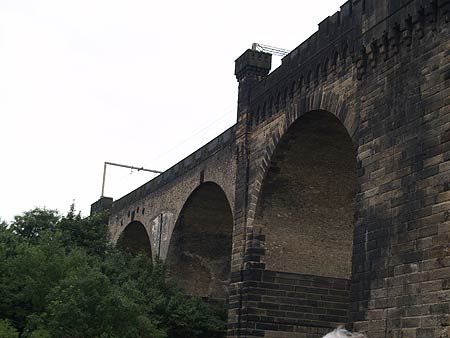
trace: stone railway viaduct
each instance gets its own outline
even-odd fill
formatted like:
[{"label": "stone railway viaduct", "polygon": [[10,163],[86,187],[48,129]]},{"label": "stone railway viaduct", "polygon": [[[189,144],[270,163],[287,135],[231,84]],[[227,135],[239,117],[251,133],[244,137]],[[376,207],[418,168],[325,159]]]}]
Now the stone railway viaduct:
[{"label": "stone railway viaduct", "polygon": [[156,178],[118,200],[103,198],[92,205],[92,212],[109,209],[111,238],[130,250],[142,250],[166,260],[170,273],[190,295],[226,300],[229,308],[228,337],[320,337],[332,327],[342,323],[355,330],[366,332],[370,338],[417,338],[450,337],[450,0],[349,0],[337,13],[321,22],[318,31],[284,58],[281,66],[270,73],[271,55],[249,49],[236,60],[236,76],[239,83],[237,124]]}]

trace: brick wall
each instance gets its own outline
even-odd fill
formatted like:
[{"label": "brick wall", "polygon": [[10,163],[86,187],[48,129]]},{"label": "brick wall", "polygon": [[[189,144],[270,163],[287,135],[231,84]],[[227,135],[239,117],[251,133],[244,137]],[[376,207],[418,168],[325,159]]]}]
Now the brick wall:
[{"label": "brick wall", "polygon": [[[432,337],[450,337],[449,321],[450,303],[450,226],[450,164],[450,100],[450,1],[413,1],[347,1],[340,13],[325,20],[319,25],[319,31],[285,58],[281,67],[255,84],[251,91],[239,94],[241,101],[237,130],[246,128],[246,158],[237,163],[241,173],[247,173],[245,182],[237,182],[236,191],[246,188],[247,193],[241,204],[236,204],[236,212],[246,215],[236,220],[235,228],[245,235],[239,242],[244,253],[233,262],[235,278],[231,286],[229,337],[273,336],[275,331],[269,327],[257,331],[256,323],[265,323],[262,317],[254,317],[250,325],[246,312],[257,310],[259,305],[247,297],[249,282],[245,276],[255,269],[266,270],[265,246],[267,241],[264,224],[258,224],[258,205],[265,188],[265,178],[286,134],[294,123],[304,115],[323,110],[335,115],[346,129],[356,147],[357,179],[350,289],[350,310],[348,324],[367,333],[370,338],[405,337],[423,338]],[[278,337],[289,337],[291,333],[278,325]],[[238,136],[237,143],[242,142],[244,136]],[[304,333],[304,337],[315,336],[311,333]],[[271,225],[276,226],[276,216]]]},{"label": "brick wall", "polygon": [[[266,268],[272,270],[344,278],[350,278],[356,189],[356,155],[355,148],[347,132],[338,119],[328,112],[318,111],[303,116],[292,125],[277,145],[277,150],[271,159],[259,198],[253,227],[259,227],[265,236],[264,251],[261,261],[266,264]],[[254,136],[257,142],[260,134]]]},{"label": "brick wall", "polygon": [[182,289],[189,295],[204,297],[211,297],[215,299],[226,299],[229,281],[233,222],[232,211],[224,193],[218,185],[209,182],[201,185],[192,194],[181,211],[173,233],[166,261],[169,277],[173,278]]},{"label": "brick wall", "polygon": [[244,284],[243,289],[246,306],[242,319],[246,321],[245,328],[241,333],[244,337],[247,334],[257,336],[264,336],[264,331],[273,331],[269,337],[274,337],[286,332],[290,333],[289,337],[304,337],[306,333],[308,337],[318,337],[332,327],[348,321],[349,309],[349,280],[336,278],[322,277],[310,275],[263,270],[249,270],[244,273]]},{"label": "brick wall", "polygon": [[[221,186],[232,206],[234,219],[231,255],[231,283],[229,287],[229,337],[319,337],[338,322],[345,321],[356,329],[365,331],[370,338],[410,338],[450,337],[450,93],[450,0],[351,0],[342,5],[341,11],[320,22],[318,31],[284,58],[281,66],[269,75],[270,55],[249,50],[235,62],[239,88],[237,125],[160,176],[113,204],[110,223],[114,240],[132,220],[132,215],[146,227],[152,247],[156,248],[155,232],[148,226],[163,213],[169,219],[162,247],[166,254],[178,215],[189,196],[204,181],[212,181]],[[312,264],[322,257],[302,256],[309,267],[310,285],[302,286],[306,271],[294,270],[289,263],[284,269],[299,273],[300,278],[273,271],[289,261],[277,247],[277,212],[259,215],[258,207],[264,208],[264,194],[271,168],[276,170],[277,155],[283,146],[283,140],[297,121],[316,112],[326,112],[335,116],[350,138],[356,153],[356,192],[355,196],[351,256],[349,287],[339,290],[340,283],[323,276],[329,267]],[[312,244],[302,234],[287,232],[291,241],[285,243],[287,248],[301,242],[306,249]],[[335,212],[329,190],[317,184],[322,205],[329,205],[330,214]],[[291,220],[298,219],[306,228],[310,223],[304,213],[297,213]],[[294,159],[288,161],[293,173],[302,167]],[[286,199],[284,207],[295,203],[293,190]],[[349,297],[336,302],[341,294],[349,291]],[[347,317],[342,314],[347,303],[351,306]],[[325,297],[316,303],[307,303],[314,297]],[[285,185],[290,188],[288,174]],[[336,172],[336,180],[342,179]]]}]

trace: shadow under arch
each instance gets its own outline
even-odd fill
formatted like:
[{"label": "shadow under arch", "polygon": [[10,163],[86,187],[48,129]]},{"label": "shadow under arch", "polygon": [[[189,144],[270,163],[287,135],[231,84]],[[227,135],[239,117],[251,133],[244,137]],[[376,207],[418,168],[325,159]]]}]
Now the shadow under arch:
[{"label": "shadow under arch", "polygon": [[189,295],[219,300],[225,300],[227,296],[231,262],[233,219],[232,211],[224,190],[214,182],[205,182],[196,188],[187,199],[179,215],[172,234],[166,260],[169,276]]},{"label": "shadow under arch", "polygon": [[146,229],[142,223],[137,221],[133,221],[127,225],[119,237],[117,245],[125,251],[132,254],[144,254],[150,257],[152,257],[150,240]]},{"label": "shadow under arch", "polygon": [[266,265],[266,269],[285,272],[306,274],[327,277],[350,279],[352,268],[353,227],[355,219],[355,200],[357,183],[356,162],[356,149],[346,129],[336,116],[326,111],[318,110],[303,114],[290,126],[277,145],[264,177],[257,204],[254,223],[265,235],[265,253],[262,260]]}]

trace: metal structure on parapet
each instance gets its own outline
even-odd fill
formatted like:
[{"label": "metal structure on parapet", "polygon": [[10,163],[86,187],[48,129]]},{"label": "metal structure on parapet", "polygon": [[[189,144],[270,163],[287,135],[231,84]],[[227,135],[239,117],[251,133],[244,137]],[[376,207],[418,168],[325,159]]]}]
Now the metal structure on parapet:
[{"label": "metal structure on parapet", "polygon": [[282,57],[285,57],[288,53],[289,55],[290,51],[282,48],[275,47],[262,44],[258,43],[253,43],[252,46],[252,50],[261,52],[265,52],[270,54]]}]

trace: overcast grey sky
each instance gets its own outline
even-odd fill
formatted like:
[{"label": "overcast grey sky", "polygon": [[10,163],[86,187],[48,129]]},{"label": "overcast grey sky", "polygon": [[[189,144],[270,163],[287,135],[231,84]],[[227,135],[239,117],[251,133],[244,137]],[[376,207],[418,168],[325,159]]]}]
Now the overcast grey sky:
[{"label": "overcast grey sky", "polygon": [[[140,0],[0,0],[0,218],[10,221],[13,216],[36,206],[57,209],[64,213],[74,200],[78,210],[87,216],[90,205],[100,197],[103,162],[110,161],[161,170],[165,170],[233,124],[236,118],[237,83],[234,76],[234,60],[255,42],[289,49],[293,49],[317,30],[318,23],[338,10],[345,0],[296,1],[242,0],[213,1],[201,0],[168,0],[164,1]],[[152,174],[108,167],[105,195],[118,198],[152,178]]]}]

